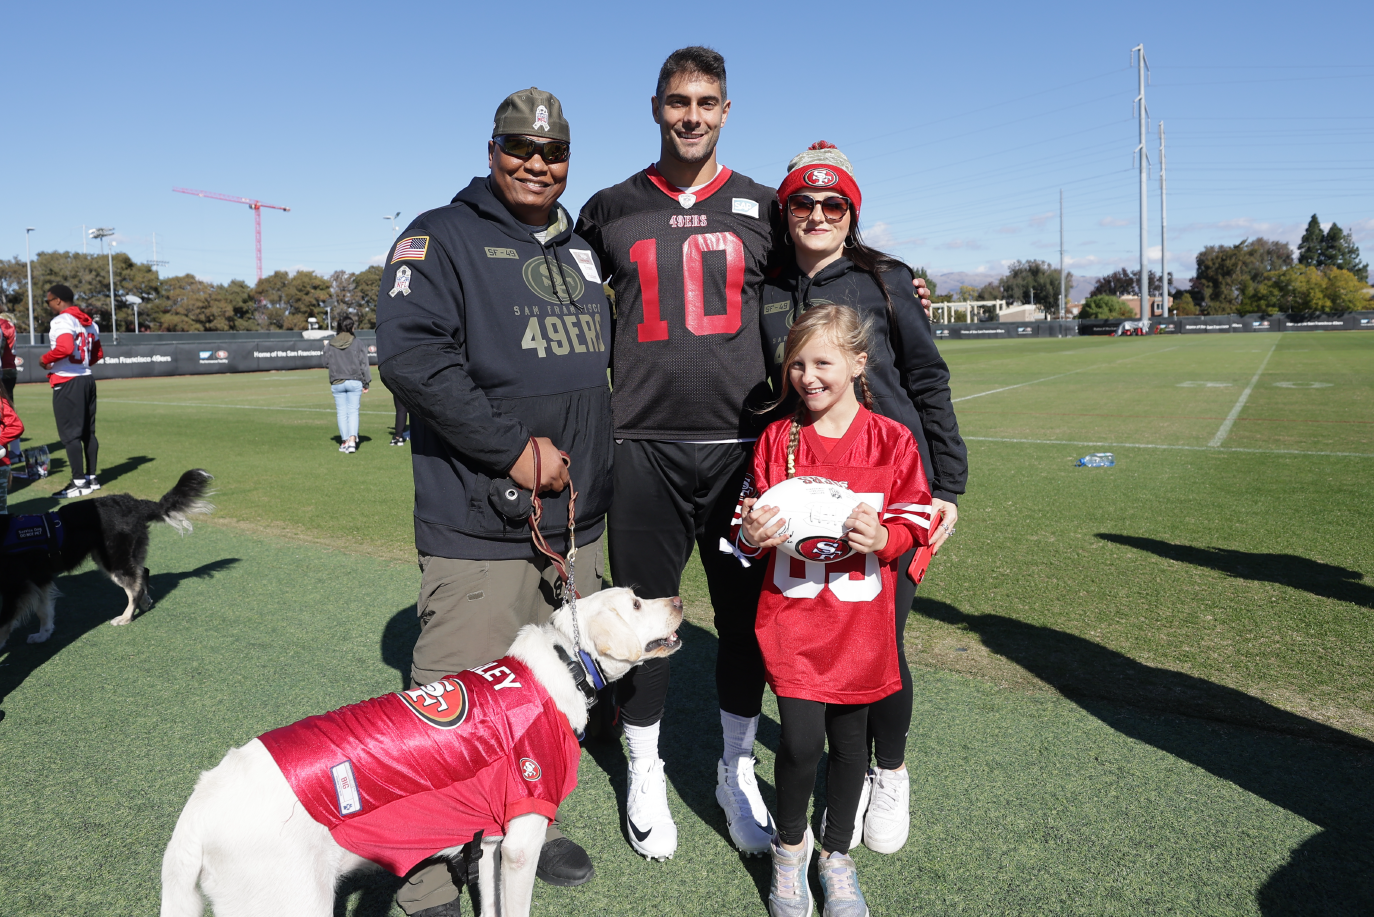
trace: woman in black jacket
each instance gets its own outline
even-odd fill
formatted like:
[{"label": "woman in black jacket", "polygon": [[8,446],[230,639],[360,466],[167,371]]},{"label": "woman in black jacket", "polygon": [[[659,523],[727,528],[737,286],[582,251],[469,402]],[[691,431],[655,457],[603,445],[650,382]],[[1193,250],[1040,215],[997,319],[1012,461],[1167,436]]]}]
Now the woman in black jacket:
[{"label": "woman in black jacket", "polygon": [[[872,351],[868,354],[867,377],[877,413],[905,423],[917,440],[933,496],[933,508],[945,516],[930,540],[937,549],[955,531],[958,495],[964,492],[967,475],[967,454],[952,407],[948,368],[939,353],[928,320],[913,290],[913,271],[901,262],[863,244],[856,223],[862,198],[848,160],[835,146],[821,141],[792,160],[778,194],[788,229],[785,240],[794,254],[764,286],[760,307],[765,358],[776,390],[781,391],[783,346],[793,321],[813,305],[837,303],[854,307],[872,323]],[[902,647],[904,627],[917,588],[908,576],[899,577],[896,608],[902,690],[869,707],[869,732],[875,760],[860,806],[854,841],[882,853],[893,853],[905,844],[909,830],[909,780],[905,766],[905,745],[912,714],[912,680]],[[911,560],[908,554],[898,568],[905,570]]]}]

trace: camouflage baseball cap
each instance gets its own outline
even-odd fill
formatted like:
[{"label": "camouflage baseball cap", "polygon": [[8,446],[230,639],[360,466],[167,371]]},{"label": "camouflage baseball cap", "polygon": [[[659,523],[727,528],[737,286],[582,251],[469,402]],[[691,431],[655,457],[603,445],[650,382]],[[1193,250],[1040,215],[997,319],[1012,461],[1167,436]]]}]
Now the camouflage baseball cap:
[{"label": "camouflage baseball cap", "polygon": [[509,95],[496,110],[492,137],[510,134],[545,137],[570,142],[570,128],[564,117],[560,101],[551,93],[533,87]]}]

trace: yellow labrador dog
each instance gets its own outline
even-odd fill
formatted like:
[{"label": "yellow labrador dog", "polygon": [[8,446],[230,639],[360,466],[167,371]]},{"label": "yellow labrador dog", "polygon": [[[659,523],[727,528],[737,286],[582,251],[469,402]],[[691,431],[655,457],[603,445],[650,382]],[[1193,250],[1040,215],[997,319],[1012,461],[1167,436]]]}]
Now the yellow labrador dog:
[{"label": "yellow labrador dog", "polygon": [[480,836],[479,887],[483,914],[527,915],[547,822],[576,783],[578,745],[597,686],[624,676],[637,663],[676,652],[683,607],[680,598],[640,599],[629,589],[615,587],[578,600],[575,619],[568,605],[555,612],[548,625],[523,627],[506,657],[422,687],[355,704],[272,731],[228,752],[219,765],[202,775],[175,828],[162,864],[162,917],[201,917],[207,895],[217,917],[290,914],[294,917],[331,917],[339,878],[357,869],[381,866],[401,876],[424,858],[458,856],[466,843]]}]

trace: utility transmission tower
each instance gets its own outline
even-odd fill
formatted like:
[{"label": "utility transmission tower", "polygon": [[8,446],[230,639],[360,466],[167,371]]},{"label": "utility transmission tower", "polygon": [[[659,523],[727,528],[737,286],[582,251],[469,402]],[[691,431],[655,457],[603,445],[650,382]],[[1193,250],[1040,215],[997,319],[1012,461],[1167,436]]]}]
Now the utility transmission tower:
[{"label": "utility transmission tower", "polygon": [[1165,167],[1165,136],[1164,125],[1162,120],[1159,124],[1159,146],[1161,162],[1160,181],[1161,207],[1161,285],[1162,316],[1167,318],[1170,313],[1169,275],[1167,269],[1167,217]]},{"label": "utility transmission tower", "polygon": [[1147,110],[1145,100],[1145,90],[1148,67],[1142,43],[1131,50],[1132,64],[1139,67],[1139,88],[1135,103],[1139,119],[1139,144],[1136,150],[1139,161],[1140,179],[1140,241],[1139,264],[1140,303],[1140,317],[1143,322],[1149,320],[1149,301],[1147,255],[1147,191],[1148,161],[1145,143],[1148,131]]},{"label": "utility transmission tower", "polygon": [[1064,248],[1063,192],[1061,188],[1059,196],[1059,214],[1060,248],[1059,254],[1060,278],[1059,317],[1062,319],[1067,317],[1066,309],[1068,300],[1065,285]]},{"label": "utility transmission tower", "polygon": [[262,280],[261,223],[261,211],[263,207],[289,212],[289,207],[267,204],[255,199],[183,188],[173,188],[174,192],[189,194],[207,198],[245,204],[253,210],[255,222],[255,240],[257,280]]},{"label": "utility transmission tower", "polygon": [[148,266],[152,267],[156,271],[160,272],[160,268],[167,265],[169,262],[165,260],[159,260],[157,257],[157,250],[156,235],[154,232],[152,236],[153,244],[153,258],[144,262]]}]

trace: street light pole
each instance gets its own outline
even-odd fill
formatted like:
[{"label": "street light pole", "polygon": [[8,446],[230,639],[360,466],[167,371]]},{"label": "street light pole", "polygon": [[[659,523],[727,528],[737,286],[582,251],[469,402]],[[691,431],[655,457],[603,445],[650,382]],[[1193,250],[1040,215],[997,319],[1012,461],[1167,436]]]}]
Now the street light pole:
[{"label": "street light pole", "polygon": [[30,245],[30,234],[36,229],[32,227],[26,227],[26,258],[29,316],[29,328],[30,346],[35,346],[34,315]]},{"label": "street light pole", "polygon": [[[112,260],[113,242],[108,255],[110,283],[111,311],[111,328],[113,335],[112,343],[117,343],[117,328],[115,328],[115,307]],[[89,237],[102,240],[102,249],[104,239],[115,234],[115,230],[109,226],[88,230]]]},{"label": "street light pole", "polygon": [[116,309],[115,303],[112,259],[115,243],[112,241],[107,253],[107,258],[109,265],[109,270],[111,313],[112,343],[117,345],[117,332]]}]

